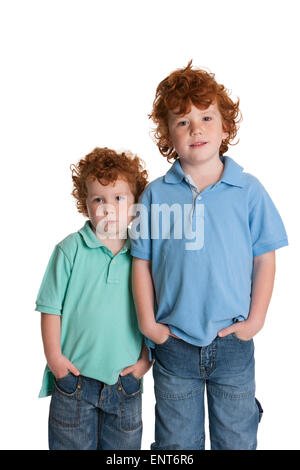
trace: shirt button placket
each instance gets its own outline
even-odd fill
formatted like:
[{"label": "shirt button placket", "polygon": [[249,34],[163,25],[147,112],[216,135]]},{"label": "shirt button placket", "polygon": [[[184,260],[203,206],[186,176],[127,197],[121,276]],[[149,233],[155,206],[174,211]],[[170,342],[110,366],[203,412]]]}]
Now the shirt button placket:
[{"label": "shirt button placket", "polygon": [[117,260],[116,262],[115,258],[112,258],[108,267],[108,276],[107,278],[108,282],[118,283],[119,282],[118,275],[118,271],[116,267],[115,267],[117,264]]}]

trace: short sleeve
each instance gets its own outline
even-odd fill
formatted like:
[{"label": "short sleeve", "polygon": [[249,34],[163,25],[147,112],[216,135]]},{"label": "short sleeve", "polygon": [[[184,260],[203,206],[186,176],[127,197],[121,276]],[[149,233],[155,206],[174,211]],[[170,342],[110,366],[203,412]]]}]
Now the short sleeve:
[{"label": "short sleeve", "polygon": [[253,257],[258,256],[262,254],[279,248],[288,245],[288,240],[284,225],[279,213],[271,198],[262,184],[257,179],[257,183],[252,194],[249,211],[249,224],[251,235],[252,243]]},{"label": "short sleeve", "polygon": [[50,314],[61,315],[62,311],[63,303],[71,272],[71,264],[63,251],[59,245],[56,245],[53,251],[47,266],[37,297],[35,310],[41,312]]},{"label": "short sleeve", "polygon": [[130,240],[131,244],[131,254],[132,256],[146,260],[152,260],[151,232],[151,196],[149,192],[146,188],[140,197],[138,203],[137,208],[137,212],[135,218],[129,231]]}]

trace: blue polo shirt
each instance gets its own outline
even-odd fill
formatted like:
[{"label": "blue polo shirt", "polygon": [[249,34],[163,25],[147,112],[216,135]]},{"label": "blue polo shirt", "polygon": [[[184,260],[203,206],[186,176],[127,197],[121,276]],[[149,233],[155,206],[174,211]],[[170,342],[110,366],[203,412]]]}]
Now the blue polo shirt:
[{"label": "blue polo shirt", "polygon": [[[199,191],[191,177],[183,172],[180,161],[177,159],[165,176],[157,178],[146,187],[138,202],[144,207],[137,215],[134,222],[135,233],[130,231],[131,241],[131,254],[135,257],[152,261],[152,274],[155,291],[155,321],[169,325],[171,332],[190,344],[204,346],[210,344],[220,330],[231,325],[234,320],[242,321],[247,319],[250,310],[253,258],[262,254],[288,245],[287,235],[280,215],[265,188],[255,176],[243,172],[243,168],[228,156],[220,156],[221,161],[224,165],[223,173],[219,181]],[[147,343],[148,347],[155,347],[154,343],[148,339]]]}]

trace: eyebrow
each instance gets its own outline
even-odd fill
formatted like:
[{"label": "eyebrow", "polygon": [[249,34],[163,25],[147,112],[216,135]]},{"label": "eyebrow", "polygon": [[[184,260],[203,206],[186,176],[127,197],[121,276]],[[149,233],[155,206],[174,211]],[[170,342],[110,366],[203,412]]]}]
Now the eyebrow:
[{"label": "eyebrow", "polygon": [[[172,113],[171,118],[171,119],[175,120],[182,119],[186,117],[191,113],[189,113],[182,115],[180,115]],[[216,111],[211,109],[210,110],[206,109],[204,110],[199,109],[199,111],[203,114],[212,114],[216,115]]]},{"label": "eyebrow", "polygon": [[[126,195],[129,193],[122,191],[117,191],[113,194],[116,195]],[[100,194],[94,194],[90,197],[92,198],[97,197],[105,197],[105,195],[103,195],[99,193]]]}]

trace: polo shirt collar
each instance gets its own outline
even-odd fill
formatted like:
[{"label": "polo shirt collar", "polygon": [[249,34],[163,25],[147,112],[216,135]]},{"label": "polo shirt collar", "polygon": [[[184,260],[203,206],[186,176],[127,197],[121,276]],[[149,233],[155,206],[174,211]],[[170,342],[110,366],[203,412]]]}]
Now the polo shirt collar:
[{"label": "polo shirt collar", "polygon": [[[220,180],[225,183],[235,186],[243,187],[243,173],[242,175],[243,168],[238,164],[231,158],[227,156],[220,156],[221,161],[224,163],[224,168],[222,176]],[[168,171],[164,177],[165,182],[173,184],[180,183],[186,176],[182,169],[179,158],[177,159],[172,166]]]},{"label": "polo shirt collar", "polygon": [[[107,249],[106,245],[102,242],[99,239],[93,231],[90,225],[90,221],[88,220],[87,220],[83,227],[79,230],[79,232],[86,244],[89,248],[97,248],[101,247]],[[126,240],[124,245],[120,252],[118,254],[128,251],[130,248],[130,239],[127,231],[127,240]]]}]

